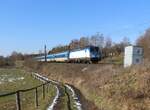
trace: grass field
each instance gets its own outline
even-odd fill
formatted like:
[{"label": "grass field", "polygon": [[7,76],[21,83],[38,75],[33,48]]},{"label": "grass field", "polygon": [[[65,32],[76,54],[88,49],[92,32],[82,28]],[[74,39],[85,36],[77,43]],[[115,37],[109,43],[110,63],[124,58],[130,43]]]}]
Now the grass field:
[{"label": "grass field", "polygon": [[[19,69],[0,69],[0,95],[3,94],[9,93],[14,91],[28,89],[34,87],[35,87],[42,84],[42,82],[38,80],[33,78],[31,75],[24,71]],[[50,102],[51,104],[52,99],[55,95],[55,89],[53,85],[48,85],[50,86],[46,86],[46,97],[47,98],[43,99],[42,94],[42,87],[39,87],[38,89],[38,93],[39,99],[38,97],[39,103],[39,105],[38,110],[45,110]],[[35,108],[35,90],[33,90],[26,92],[22,92],[20,93],[21,97],[21,102],[22,110],[34,110],[38,108]],[[12,96],[0,97],[0,110],[16,110],[16,104],[15,95],[10,95]]]}]

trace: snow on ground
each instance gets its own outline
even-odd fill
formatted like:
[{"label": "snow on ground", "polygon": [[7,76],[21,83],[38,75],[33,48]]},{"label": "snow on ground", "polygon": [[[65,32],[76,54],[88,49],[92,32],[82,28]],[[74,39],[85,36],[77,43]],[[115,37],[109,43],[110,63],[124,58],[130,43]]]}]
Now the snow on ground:
[{"label": "snow on ground", "polygon": [[[54,107],[57,103],[57,99],[58,101],[59,95],[60,95],[59,90],[56,84],[55,86],[55,87],[57,91],[55,98],[54,97],[53,101],[47,109],[48,110],[53,110]],[[51,80],[50,80],[47,78],[37,73],[32,73],[36,79],[37,78],[39,80],[41,80],[43,82],[49,81],[54,82],[52,83],[58,84],[58,82]]]},{"label": "snow on ground", "polygon": [[76,94],[75,93],[75,92],[72,87],[68,86],[70,85],[64,85],[72,92],[72,96],[75,102],[74,103],[76,107],[78,110],[82,110],[82,107],[80,106],[82,106]]},{"label": "snow on ground", "polygon": [[0,84],[8,83],[17,81],[22,80],[24,80],[24,77],[15,77],[7,75],[1,75],[0,78]]},{"label": "snow on ground", "polygon": [[47,109],[48,110],[53,110],[54,106],[57,104],[57,100],[58,100],[60,93],[59,95],[59,90],[57,86],[54,87],[57,89],[57,93],[52,103]]}]

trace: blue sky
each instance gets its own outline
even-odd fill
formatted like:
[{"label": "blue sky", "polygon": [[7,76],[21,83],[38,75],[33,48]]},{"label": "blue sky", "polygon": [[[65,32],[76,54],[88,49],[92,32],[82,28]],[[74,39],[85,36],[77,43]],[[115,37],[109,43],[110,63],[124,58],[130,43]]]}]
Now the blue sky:
[{"label": "blue sky", "polygon": [[49,49],[59,44],[67,44],[72,39],[79,38],[82,36],[89,36],[98,32],[103,33],[105,36],[112,37],[113,41],[117,42],[121,41],[123,37],[128,36],[133,43],[141,34],[143,34],[146,29],[150,27],[150,0],[0,0],[0,55],[8,55],[15,50],[20,52],[27,53],[37,52],[42,48],[45,43]]}]

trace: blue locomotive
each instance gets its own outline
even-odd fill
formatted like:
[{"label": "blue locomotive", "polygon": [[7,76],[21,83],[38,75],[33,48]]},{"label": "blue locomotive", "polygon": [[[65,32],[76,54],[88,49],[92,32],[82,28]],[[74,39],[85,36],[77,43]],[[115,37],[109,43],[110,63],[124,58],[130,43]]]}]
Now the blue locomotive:
[{"label": "blue locomotive", "polygon": [[[100,59],[101,61],[101,53],[98,47],[93,46],[89,46],[87,47],[86,47],[82,49],[78,49],[69,51],[69,50],[67,51],[54,54],[50,54],[46,56],[46,60],[50,62],[71,62],[86,63],[91,63],[95,62],[95,63],[99,61]],[[40,56],[38,57],[34,58],[38,61],[45,61],[45,56]]]}]

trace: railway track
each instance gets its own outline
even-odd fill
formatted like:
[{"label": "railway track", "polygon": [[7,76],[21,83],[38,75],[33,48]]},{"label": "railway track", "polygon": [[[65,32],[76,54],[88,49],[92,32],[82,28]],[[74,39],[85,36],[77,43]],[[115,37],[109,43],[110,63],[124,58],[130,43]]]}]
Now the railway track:
[{"label": "railway track", "polygon": [[[71,65],[69,64],[76,65],[124,65],[122,64],[118,64],[114,62],[110,62],[104,63],[103,62],[95,63],[87,64],[89,63],[73,63],[59,62],[46,62],[48,65],[48,63],[57,64],[67,64]],[[43,63],[45,63],[44,61]]]},{"label": "railway track", "polygon": [[51,80],[37,73],[32,73],[33,76],[38,79],[44,82],[49,81],[54,85],[55,85],[56,90],[57,92],[55,98],[54,98],[52,103],[51,103],[47,109],[48,110],[82,110],[82,106],[77,95],[75,93],[73,89],[74,88],[70,88],[72,87],[66,84],[63,84],[59,82]]}]

